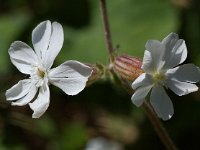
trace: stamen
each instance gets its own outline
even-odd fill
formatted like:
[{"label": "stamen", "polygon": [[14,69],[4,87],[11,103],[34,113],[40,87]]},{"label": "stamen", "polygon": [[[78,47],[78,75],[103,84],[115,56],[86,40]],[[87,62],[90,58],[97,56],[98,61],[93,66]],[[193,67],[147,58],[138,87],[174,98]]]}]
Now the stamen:
[{"label": "stamen", "polygon": [[155,82],[163,82],[161,81],[165,80],[166,77],[165,77],[164,73],[158,72],[157,72],[153,74],[153,78]]},{"label": "stamen", "polygon": [[45,72],[39,68],[37,68],[37,73],[39,77],[44,78],[45,76]]}]

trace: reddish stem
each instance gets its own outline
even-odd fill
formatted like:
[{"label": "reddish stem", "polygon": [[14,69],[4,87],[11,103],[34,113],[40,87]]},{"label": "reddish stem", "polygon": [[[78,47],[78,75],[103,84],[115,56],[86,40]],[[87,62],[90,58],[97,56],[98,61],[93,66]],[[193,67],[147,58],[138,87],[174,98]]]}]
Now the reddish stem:
[{"label": "reddish stem", "polygon": [[108,15],[106,7],[106,0],[99,0],[100,4],[100,8],[102,16],[103,23],[105,36],[106,40],[106,43],[109,54],[111,60],[112,62],[112,56],[114,51],[113,48],[111,34],[109,24]]},{"label": "reddish stem", "polygon": [[152,108],[148,103],[148,102],[145,101],[143,105],[144,110],[145,108],[146,113],[152,124],[153,125],[156,132],[160,139],[167,149],[168,150],[177,150],[177,149],[173,142],[169,136],[166,130],[163,126],[156,114]]}]

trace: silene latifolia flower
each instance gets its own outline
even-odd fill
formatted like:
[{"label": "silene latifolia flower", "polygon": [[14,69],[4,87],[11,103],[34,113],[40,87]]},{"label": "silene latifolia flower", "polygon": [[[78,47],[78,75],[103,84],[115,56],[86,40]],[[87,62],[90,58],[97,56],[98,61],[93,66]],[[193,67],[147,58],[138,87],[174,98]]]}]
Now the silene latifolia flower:
[{"label": "silene latifolia flower", "polygon": [[192,64],[185,64],[178,66],[180,64],[184,62],[187,56],[187,50],[185,42],[183,39],[179,39],[178,35],[174,33],[170,33],[167,37],[164,38],[161,42],[156,40],[151,40],[147,41],[146,45],[146,49],[144,53],[142,68],[144,72],[132,83],[132,87],[135,91],[131,98],[133,103],[138,107],[142,105],[146,96],[147,96],[150,91],[150,103],[154,109],[158,116],[164,120],[167,120],[171,118],[174,112],[174,110],[172,102],[166,93],[164,88],[168,88],[172,91],[179,96],[185,95],[198,90],[198,87],[192,83],[200,82],[200,73],[199,68]]},{"label": "silene latifolia flower", "polygon": [[66,94],[71,95],[75,95],[82,91],[86,85],[88,78],[92,72],[91,68],[77,61],[70,60],[65,62],[57,67],[52,69],[50,69],[53,64],[54,60],[58,54],[62,47],[64,39],[64,35],[62,25],[56,22],[51,23],[50,21],[44,21],[35,28],[32,33],[32,41],[34,50],[25,43],[20,41],[16,41],[12,43],[9,52],[10,58],[12,62],[17,68],[21,72],[25,74],[29,74],[30,78],[22,80],[8,90],[6,92],[6,98],[8,101],[12,101],[12,105],[16,105],[21,106],[28,104],[33,111],[32,118],[39,118],[47,109],[49,105],[50,96],[49,85],[50,83],[62,89]]}]

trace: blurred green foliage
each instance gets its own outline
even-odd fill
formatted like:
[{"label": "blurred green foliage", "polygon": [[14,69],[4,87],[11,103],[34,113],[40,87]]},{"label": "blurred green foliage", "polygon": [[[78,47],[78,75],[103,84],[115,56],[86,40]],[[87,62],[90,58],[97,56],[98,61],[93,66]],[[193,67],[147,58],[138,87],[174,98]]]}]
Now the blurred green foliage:
[{"label": "blurred green foliage", "polygon": [[[7,52],[11,43],[16,40],[21,40],[31,45],[31,33],[34,27],[39,23],[47,19],[60,22],[64,26],[65,38],[64,45],[55,63],[57,65],[69,59],[74,59],[85,62],[90,63],[100,62],[106,64],[108,59],[98,0],[37,0],[33,1],[21,0],[0,0],[0,86],[0,150],[61,150],[83,150],[88,140],[94,137],[102,136],[119,142],[123,145],[125,150],[140,149],[156,150],[164,149],[163,146],[141,108],[136,108],[131,102],[130,97],[123,88],[118,87],[114,84],[107,81],[99,82],[89,87],[78,95],[73,97],[65,95],[61,90],[51,86],[51,103],[47,112],[39,119],[31,119],[31,111],[28,106],[18,107],[14,107],[7,103],[4,95],[5,91],[19,80],[25,77],[11,63]],[[160,40],[171,32],[176,32],[180,34],[181,38],[185,39],[188,46],[189,56],[188,62],[194,61],[200,65],[199,39],[200,41],[199,24],[200,12],[198,0],[194,0],[183,5],[178,3],[172,3],[172,1],[154,0],[107,0],[107,4],[113,41],[114,45],[119,53],[125,53],[136,56],[142,57],[145,48],[145,44],[148,39],[156,39]],[[178,98],[169,91],[170,96],[173,100],[175,109],[175,114],[171,120],[164,123],[167,128],[180,149],[199,149],[198,140],[200,136],[199,128],[200,124],[200,104],[198,100],[199,93]]]},{"label": "blurred green foliage", "polygon": [[[147,40],[153,38],[160,39],[167,34],[172,31],[176,31],[178,24],[176,12],[172,6],[168,1],[154,0],[147,1],[145,0],[126,0],[126,3],[122,0],[109,0],[107,6],[110,19],[111,30],[115,47],[120,46],[120,53],[126,53],[141,57],[143,56],[144,46]],[[104,33],[103,30],[101,17],[97,1],[91,1],[91,10],[92,8],[90,25],[80,30],[74,29],[67,27],[65,29],[65,35],[66,41],[70,41],[70,45],[66,42],[61,53],[58,58],[58,62],[60,60],[64,61],[66,58],[71,59],[76,59],[81,60],[87,62],[91,62],[95,63],[96,61],[103,62],[107,62],[107,53],[105,43]]]}]

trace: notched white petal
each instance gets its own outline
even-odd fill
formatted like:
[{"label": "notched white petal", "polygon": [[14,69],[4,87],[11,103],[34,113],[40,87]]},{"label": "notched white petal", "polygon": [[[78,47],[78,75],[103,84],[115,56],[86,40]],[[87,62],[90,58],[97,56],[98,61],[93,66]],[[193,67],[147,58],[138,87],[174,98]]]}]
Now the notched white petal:
[{"label": "notched white petal", "polygon": [[179,39],[175,45],[174,49],[176,49],[176,55],[180,55],[180,63],[182,63],[186,60],[187,56],[187,48],[185,42],[185,40],[181,39]]},{"label": "notched white petal", "polygon": [[[148,40],[145,45],[145,48],[152,53],[154,53],[156,51],[157,51],[161,44],[161,42],[157,40]],[[157,53],[158,52],[156,52],[156,53]]]},{"label": "notched white petal", "polygon": [[31,87],[31,80],[29,79],[24,79],[26,80],[22,80],[20,81],[12,87],[6,91],[6,99],[9,101],[11,101],[19,99],[25,96],[29,91]]},{"label": "notched white petal", "polygon": [[19,71],[25,74],[29,74],[31,73],[32,65],[35,65],[37,62],[38,61],[35,53],[32,49],[32,48],[27,45],[26,43],[20,41],[16,41],[12,43],[8,51],[8,52],[10,56],[11,62],[16,66]]},{"label": "notched white petal", "polygon": [[32,42],[37,55],[40,59],[43,59],[45,55],[49,44],[51,33],[51,23],[48,19],[47,21],[42,22],[38,25],[36,27],[32,32]]},{"label": "notched white petal", "polygon": [[151,73],[149,74],[153,73],[153,70],[154,72],[156,67],[154,66],[153,59],[150,52],[147,50],[145,50],[142,64],[141,68],[147,73]]},{"label": "notched white petal", "polygon": [[49,106],[50,100],[50,93],[49,88],[47,84],[43,85],[45,86],[40,87],[40,88],[38,96],[34,102],[30,103],[29,104],[30,107],[33,111],[32,118],[38,118],[42,116]]},{"label": "notched white petal", "polygon": [[169,46],[166,48],[168,48],[172,49],[175,44],[179,38],[178,34],[171,32],[173,33],[171,33],[165,37],[162,41],[163,44]]},{"label": "notched white petal", "polygon": [[[159,41],[155,40],[148,40],[145,46],[146,47],[146,51],[147,50],[150,52],[151,56],[151,62],[149,66],[150,68],[154,68],[154,71],[161,69],[163,66],[164,65],[163,56],[164,55],[166,50],[164,45]],[[146,59],[146,60],[150,60],[150,59]],[[145,55],[144,57],[146,57]],[[146,68],[147,70],[147,67]]]},{"label": "notched white petal", "polygon": [[92,72],[92,68],[89,67],[77,61],[66,61],[66,62],[55,68],[49,71],[49,79],[50,83],[62,89],[66,94],[71,95],[75,95],[82,91],[85,88],[86,84],[86,83]]},{"label": "notched white petal", "polygon": [[36,88],[35,84],[32,84],[31,88],[29,90],[28,94],[23,97],[22,98],[17,100],[18,101],[14,102],[10,103],[14,106],[22,106],[28,104],[32,99],[33,101],[33,99],[35,96],[37,92],[37,86]]},{"label": "notched white petal", "polygon": [[87,80],[89,79],[85,78],[69,79],[67,78],[55,79],[56,78],[52,79],[51,83],[56,86],[63,90],[66,94],[71,95],[77,95],[79,93],[85,88]]},{"label": "notched white petal", "polygon": [[136,81],[135,79],[133,83],[132,82],[132,87],[134,90],[142,86],[147,86],[153,84],[152,79],[152,77],[148,74],[145,73],[141,74],[137,79],[136,77]]},{"label": "notched white petal", "polygon": [[[168,68],[166,69],[172,68],[182,63],[186,60],[187,56],[187,48],[184,40],[180,39],[172,46],[170,45],[172,48],[170,49],[169,47],[166,51],[166,54],[164,55],[163,60],[166,61],[165,67],[163,68]],[[166,48],[170,46],[166,45]]]},{"label": "notched white petal", "polygon": [[150,102],[159,118],[163,119],[164,120],[168,120],[173,116],[174,112],[173,104],[172,104],[171,100],[166,93],[163,87],[161,86],[157,86],[153,87],[150,97]]},{"label": "notched white petal", "polygon": [[168,74],[169,78],[173,78],[179,81],[186,82],[195,83],[200,81],[200,71],[198,67],[193,64],[185,64],[183,65],[182,65],[178,67],[171,69],[170,68],[167,72],[167,76]]},{"label": "notched white petal", "polygon": [[138,107],[142,105],[145,99],[145,98],[153,86],[154,85],[148,85],[150,86],[141,87],[136,90],[132,96],[131,99],[133,103],[134,104]]},{"label": "notched white petal", "polygon": [[52,65],[56,57],[60,51],[63,45],[64,37],[64,32],[61,24],[57,22],[53,22],[52,25],[52,32],[49,44],[48,50],[47,50],[44,62],[46,68],[50,68]]},{"label": "notched white petal", "polygon": [[72,60],[68,60],[70,61],[67,61],[57,67],[50,70],[49,74],[50,78],[51,76],[58,77],[63,77],[63,76],[68,78],[72,77],[71,78],[81,77],[79,76],[87,77],[87,78],[91,75],[92,71],[92,70],[93,69],[88,66],[84,64],[77,61]]},{"label": "notched white petal", "polygon": [[179,81],[174,79],[168,79],[167,84],[166,82],[167,87],[169,87],[173,92],[179,96],[186,95],[190,93],[194,92],[198,90],[198,88],[195,84],[184,82]]}]

